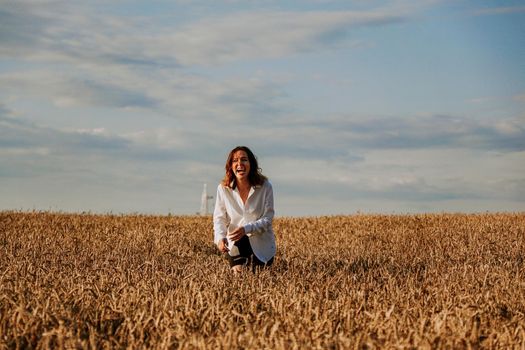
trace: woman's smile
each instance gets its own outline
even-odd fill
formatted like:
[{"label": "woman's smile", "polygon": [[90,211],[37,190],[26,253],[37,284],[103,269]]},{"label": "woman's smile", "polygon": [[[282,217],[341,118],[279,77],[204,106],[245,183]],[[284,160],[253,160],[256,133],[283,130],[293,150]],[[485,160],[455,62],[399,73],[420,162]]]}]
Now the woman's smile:
[{"label": "woman's smile", "polygon": [[232,164],[232,168],[234,172],[236,177],[239,179],[245,178],[249,174],[250,170],[250,164],[248,156],[246,152],[242,150],[238,150],[240,151],[235,152],[233,158]]}]

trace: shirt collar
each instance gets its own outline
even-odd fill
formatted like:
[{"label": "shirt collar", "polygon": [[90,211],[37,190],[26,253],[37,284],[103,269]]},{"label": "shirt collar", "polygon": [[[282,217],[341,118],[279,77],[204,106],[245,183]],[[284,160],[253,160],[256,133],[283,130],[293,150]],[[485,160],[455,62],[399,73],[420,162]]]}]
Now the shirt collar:
[{"label": "shirt collar", "polygon": [[[252,185],[251,188],[256,189],[260,188],[263,186],[261,185]],[[233,188],[234,182],[234,181],[233,179],[230,183],[230,186],[228,187]],[[238,186],[235,186],[235,190],[237,190]]]}]

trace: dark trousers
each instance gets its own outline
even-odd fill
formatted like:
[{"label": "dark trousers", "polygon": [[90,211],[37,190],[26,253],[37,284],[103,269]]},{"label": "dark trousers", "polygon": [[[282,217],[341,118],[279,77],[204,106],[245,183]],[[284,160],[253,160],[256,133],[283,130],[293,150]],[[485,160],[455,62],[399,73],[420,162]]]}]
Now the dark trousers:
[{"label": "dark trousers", "polygon": [[272,257],[266,264],[258,259],[253,252],[248,236],[244,235],[241,239],[234,244],[239,249],[239,255],[235,256],[228,255],[228,259],[231,267],[238,265],[242,265],[251,266],[253,272],[255,272],[257,268],[261,268],[272,265],[274,258]]}]

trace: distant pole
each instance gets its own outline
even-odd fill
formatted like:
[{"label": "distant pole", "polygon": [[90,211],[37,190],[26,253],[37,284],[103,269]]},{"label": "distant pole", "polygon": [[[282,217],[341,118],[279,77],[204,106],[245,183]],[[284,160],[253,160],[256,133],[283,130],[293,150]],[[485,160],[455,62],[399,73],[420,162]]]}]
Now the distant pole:
[{"label": "distant pole", "polygon": [[209,196],[207,193],[207,184],[205,183],[203,187],[203,190],[201,198],[201,202],[200,215],[208,215],[208,200],[214,199],[213,198],[213,196]]}]

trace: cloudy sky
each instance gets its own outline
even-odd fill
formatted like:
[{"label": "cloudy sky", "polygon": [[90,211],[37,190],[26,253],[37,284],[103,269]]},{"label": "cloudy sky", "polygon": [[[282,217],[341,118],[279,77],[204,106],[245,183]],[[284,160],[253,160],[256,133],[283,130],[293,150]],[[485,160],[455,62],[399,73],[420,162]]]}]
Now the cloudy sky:
[{"label": "cloudy sky", "polygon": [[223,175],[225,157],[235,145],[248,145],[257,155],[263,171],[273,183],[277,216],[291,216],[366,213],[525,211],[525,6],[522,1],[294,0],[154,0],[148,1],[0,0],[0,209],[80,211],[126,213],[193,214],[199,210],[201,193],[205,182],[212,196]]}]

